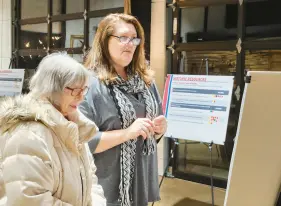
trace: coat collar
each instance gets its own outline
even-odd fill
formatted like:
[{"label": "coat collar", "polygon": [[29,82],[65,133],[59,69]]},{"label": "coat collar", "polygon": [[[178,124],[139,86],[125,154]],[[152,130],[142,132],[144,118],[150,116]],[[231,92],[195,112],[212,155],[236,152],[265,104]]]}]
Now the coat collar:
[{"label": "coat collar", "polygon": [[42,123],[56,134],[68,148],[77,153],[79,149],[79,146],[88,141],[93,137],[98,130],[95,123],[86,118],[83,114],[77,111],[74,115],[73,121],[68,121],[50,102],[46,100],[33,98],[31,95],[23,95],[25,96],[20,96],[6,99],[0,102],[0,134],[3,133],[10,132],[19,124],[25,122],[37,121]]}]

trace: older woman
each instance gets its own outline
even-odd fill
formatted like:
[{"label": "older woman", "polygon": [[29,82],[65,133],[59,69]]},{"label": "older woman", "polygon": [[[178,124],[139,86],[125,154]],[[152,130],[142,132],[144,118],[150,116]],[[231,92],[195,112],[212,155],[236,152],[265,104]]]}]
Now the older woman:
[{"label": "older woman", "polygon": [[106,201],[103,195],[103,191],[101,186],[97,184],[97,178],[95,174],[96,168],[89,150],[87,143],[97,132],[97,126],[77,111],[77,107],[80,103],[85,95],[88,91],[88,71],[80,64],[65,54],[53,54],[44,58],[39,65],[36,73],[32,78],[30,84],[30,94],[8,99],[1,103],[0,108],[0,129],[1,133],[0,140],[0,175],[2,184],[0,187],[5,189],[5,194],[7,201],[6,205],[25,206],[37,205],[92,206],[106,206]]},{"label": "older woman", "polygon": [[137,19],[132,16],[124,14],[109,14],[100,23],[91,50],[88,55],[86,62],[86,67],[93,71],[94,75],[90,83],[90,90],[85,99],[80,106],[80,110],[89,118],[97,124],[100,130],[89,143],[90,148],[94,156],[98,168],[97,175],[104,190],[108,202],[108,206],[114,205],[131,206],[146,206],[150,202],[156,201],[160,199],[159,195],[157,161],[157,150],[156,139],[164,134],[167,126],[165,118],[162,114],[160,98],[153,80],[153,72],[147,66],[144,53],[144,31]]}]

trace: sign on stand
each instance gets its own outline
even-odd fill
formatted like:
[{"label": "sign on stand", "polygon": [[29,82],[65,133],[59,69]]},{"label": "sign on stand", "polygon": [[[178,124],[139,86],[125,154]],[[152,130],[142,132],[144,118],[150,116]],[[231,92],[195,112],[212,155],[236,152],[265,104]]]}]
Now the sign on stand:
[{"label": "sign on stand", "polygon": [[23,85],[24,75],[24,69],[9,69],[7,70],[0,70],[0,97],[11,96],[15,96],[21,94]]},{"label": "sign on stand", "polygon": [[168,122],[168,128],[165,136],[208,143],[213,142],[213,143],[223,145],[225,140],[228,122],[234,80],[233,76],[212,76],[190,75],[168,75],[167,77],[163,101],[164,112]]}]

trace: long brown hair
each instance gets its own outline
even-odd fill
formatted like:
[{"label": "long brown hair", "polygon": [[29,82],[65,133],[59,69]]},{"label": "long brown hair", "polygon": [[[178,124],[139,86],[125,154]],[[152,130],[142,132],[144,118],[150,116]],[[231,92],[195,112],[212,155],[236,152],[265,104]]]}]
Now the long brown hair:
[{"label": "long brown hair", "polygon": [[86,58],[85,67],[93,70],[101,81],[113,81],[117,76],[115,69],[110,63],[111,57],[108,48],[108,43],[110,35],[112,35],[114,31],[114,27],[117,22],[122,21],[134,25],[137,33],[137,37],[141,39],[141,43],[137,47],[134,54],[133,58],[131,62],[128,66],[133,74],[138,73],[148,86],[151,84],[154,76],[154,72],[150,69],[145,58],[145,52],[144,45],[145,39],[144,32],[143,28],[139,22],[136,18],[130,15],[126,14],[116,14],[108,14],[99,24],[92,46]]}]

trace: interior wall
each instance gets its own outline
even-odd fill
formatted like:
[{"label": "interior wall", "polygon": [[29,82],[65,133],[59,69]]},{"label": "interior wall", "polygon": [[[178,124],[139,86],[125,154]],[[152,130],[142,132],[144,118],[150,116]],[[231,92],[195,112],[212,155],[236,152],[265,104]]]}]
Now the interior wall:
[{"label": "interior wall", "polygon": [[[181,38],[182,36],[184,43],[186,40],[186,33],[189,32],[189,33],[196,32],[203,32],[204,28],[204,7],[197,7],[193,8],[190,8],[182,9],[182,15],[181,34]],[[235,35],[237,34],[237,29],[235,28],[229,29],[225,28],[226,6],[227,5],[217,5],[209,7],[208,16],[207,32],[222,32],[226,34],[230,34]],[[280,28],[281,30],[281,25],[267,25],[265,26],[250,26],[246,28],[246,32],[249,34],[260,32],[269,31],[271,30]]]},{"label": "interior wall", "polygon": [[8,69],[12,52],[12,38],[11,40],[12,32],[12,17],[11,13],[12,7],[11,0],[0,0],[0,69]]}]

